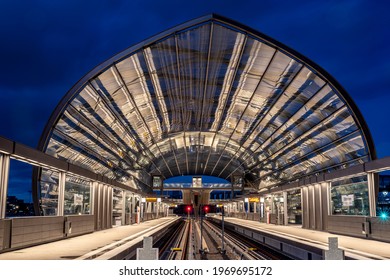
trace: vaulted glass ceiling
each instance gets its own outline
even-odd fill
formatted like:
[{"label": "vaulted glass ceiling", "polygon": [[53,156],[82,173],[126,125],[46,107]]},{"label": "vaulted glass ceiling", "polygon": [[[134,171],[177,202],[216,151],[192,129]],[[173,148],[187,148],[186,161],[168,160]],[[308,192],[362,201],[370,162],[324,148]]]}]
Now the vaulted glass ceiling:
[{"label": "vaulted glass ceiling", "polygon": [[220,16],[210,15],[184,24],[165,32],[120,53],[93,70],[71,89],[61,102],[49,122],[41,140],[41,149],[54,156],[89,169],[113,179],[144,189],[151,185],[150,174],[158,174],[166,178],[181,175],[211,175],[231,180],[233,175],[243,176],[252,187],[259,189],[278,185],[306,176],[343,168],[370,160],[375,154],[370,136],[363,119],[350,98],[332,77],[309,60],[265,35]]}]

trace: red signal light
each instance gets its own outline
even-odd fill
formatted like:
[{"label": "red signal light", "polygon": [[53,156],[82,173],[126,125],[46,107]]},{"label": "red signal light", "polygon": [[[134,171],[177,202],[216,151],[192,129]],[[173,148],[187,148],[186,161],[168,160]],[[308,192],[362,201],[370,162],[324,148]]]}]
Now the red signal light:
[{"label": "red signal light", "polygon": [[206,212],[206,214],[209,210],[209,206],[205,206],[204,208],[204,212]]},{"label": "red signal light", "polygon": [[187,206],[186,208],[187,212],[189,212],[193,209],[192,208],[191,206]]}]

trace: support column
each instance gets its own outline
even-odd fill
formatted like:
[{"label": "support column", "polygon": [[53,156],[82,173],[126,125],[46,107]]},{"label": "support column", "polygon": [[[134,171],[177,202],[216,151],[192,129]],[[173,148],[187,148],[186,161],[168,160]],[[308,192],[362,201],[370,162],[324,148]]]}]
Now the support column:
[{"label": "support column", "polygon": [[313,206],[314,210],[313,223],[312,228],[318,230],[322,230],[322,204],[321,193],[321,189],[319,184],[315,184],[314,186],[313,184]]},{"label": "support column", "polygon": [[0,155],[0,219],[4,219],[6,216],[7,197],[8,191],[9,167],[10,169],[10,156],[8,155],[2,154],[4,155]]},{"label": "support column", "polygon": [[309,189],[307,186],[303,186],[301,190],[302,206],[302,228],[309,229],[310,227],[310,216],[309,197]]},{"label": "support column", "polygon": [[230,200],[233,201],[234,197],[234,183],[232,183],[231,186]]},{"label": "support column", "polygon": [[313,185],[309,185],[308,188],[308,203],[309,221],[308,229],[315,229],[315,219],[316,215],[315,202],[315,189]]},{"label": "support column", "polygon": [[283,203],[284,208],[283,210],[284,220],[283,224],[286,225],[288,225],[288,205],[287,196],[287,192],[285,192],[287,191],[283,192],[283,197],[284,205]]},{"label": "support column", "polygon": [[126,202],[127,204],[126,195],[126,191],[122,190],[122,211],[121,224],[122,226],[126,224]]},{"label": "support column", "polygon": [[102,184],[101,187],[101,202],[100,206],[101,218],[101,229],[106,229],[106,214],[105,216],[107,206],[105,202],[107,199],[107,190],[106,185]]},{"label": "support column", "polygon": [[328,223],[329,203],[330,200],[329,195],[329,187],[330,183],[328,182],[325,182],[321,183],[321,191],[322,211],[322,230],[328,231]]},{"label": "support column", "polygon": [[66,176],[65,172],[59,172],[58,185],[58,199],[57,212],[57,216],[64,216],[65,195],[65,188]]},{"label": "support column", "polygon": [[95,197],[96,195],[95,190],[95,186],[97,183],[93,181],[90,181],[90,192],[91,196],[90,201],[90,213],[88,214],[93,215],[95,214],[95,208],[94,210],[95,204]]},{"label": "support column", "polygon": [[368,184],[368,194],[369,202],[370,216],[372,217],[376,217],[376,184],[379,183],[375,179],[376,174],[371,172],[367,174]]},{"label": "support column", "polygon": [[136,206],[136,198],[133,192],[132,196],[131,201],[132,199],[131,206],[131,213],[135,213],[136,211],[135,204]]},{"label": "support column", "polygon": [[112,219],[113,205],[113,188],[109,186],[107,187],[108,191],[108,198],[107,202],[106,202],[108,206],[107,209],[107,228],[111,228],[113,223]]},{"label": "support column", "polygon": [[333,204],[331,194],[331,182],[326,182],[325,185],[326,183],[327,193],[327,202],[328,212],[327,210],[328,216],[330,216],[332,215],[332,206]]},{"label": "support column", "polygon": [[99,204],[99,183],[97,182],[92,182],[91,192],[92,194],[91,202],[92,204],[90,210],[91,208],[91,214],[94,215],[94,229],[97,230],[99,229],[99,208],[98,210]]},{"label": "support column", "polygon": [[104,203],[105,193],[105,185],[101,183],[99,183],[99,195],[98,200],[99,198],[98,211],[98,217],[99,221],[98,226],[99,224],[99,230],[104,229],[104,215],[105,207]]},{"label": "support column", "polygon": [[261,197],[260,195],[259,200],[259,222],[262,222],[263,221],[264,213],[264,197]]},{"label": "support column", "polygon": [[152,209],[152,203],[150,202],[146,202],[147,207],[146,208],[146,213],[152,213],[153,212]]}]

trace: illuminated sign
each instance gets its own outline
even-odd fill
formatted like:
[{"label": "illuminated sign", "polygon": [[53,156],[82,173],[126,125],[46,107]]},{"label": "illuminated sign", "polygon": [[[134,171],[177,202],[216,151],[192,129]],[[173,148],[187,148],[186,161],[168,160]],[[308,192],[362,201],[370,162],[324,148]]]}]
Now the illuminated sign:
[{"label": "illuminated sign", "polygon": [[353,206],[354,204],[354,195],[352,194],[348,195],[343,195],[341,196],[342,200],[342,205],[345,206]]},{"label": "illuminated sign", "polygon": [[74,205],[77,206],[82,206],[83,202],[83,195],[79,194],[74,194]]},{"label": "illuminated sign", "polygon": [[251,197],[250,199],[249,197],[249,202],[252,203],[256,202],[256,203],[260,202],[260,198],[258,197]]},{"label": "illuminated sign", "polygon": [[157,202],[157,198],[146,198],[146,202]]},{"label": "illuminated sign", "polygon": [[192,187],[195,188],[201,188],[202,186],[202,177],[193,177],[192,180]]}]

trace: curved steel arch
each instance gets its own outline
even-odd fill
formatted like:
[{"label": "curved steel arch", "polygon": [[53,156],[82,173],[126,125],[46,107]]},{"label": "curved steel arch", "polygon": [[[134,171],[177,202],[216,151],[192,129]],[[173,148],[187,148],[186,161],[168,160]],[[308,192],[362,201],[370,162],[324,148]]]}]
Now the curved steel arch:
[{"label": "curved steel arch", "polygon": [[295,180],[301,177],[349,166],[377,158],[373,141],[363,117],[350,96],[332,76],[312,61],[290,48],[251,28],[219,15],[212,14],[185,23],[161,33],[123,51],[96,67],[75,84],[60,102],[47,123],[40,140],[38,148],[57,157],[61,157],[124,183],[131,177],[150,185],[147,174],[158,173],[166,177],[188,174],[197,175],[201,174],[218,176],[230,179],[236,173],[243,175],[259,188]]}]

